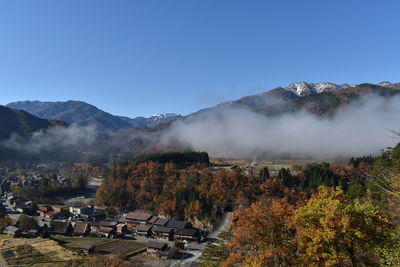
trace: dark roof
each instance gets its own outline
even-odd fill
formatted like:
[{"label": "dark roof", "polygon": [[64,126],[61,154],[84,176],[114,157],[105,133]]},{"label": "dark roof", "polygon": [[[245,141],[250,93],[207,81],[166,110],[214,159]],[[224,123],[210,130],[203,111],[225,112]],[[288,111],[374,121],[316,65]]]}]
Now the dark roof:
[{"label": "dark roof", "polygon": [[17,227],[13,226],[9,226],[4,229],[8,232],[12,232],[14,233],[21,230]]},{"label": "dark roof", "polygon": [[87,250],[91,250],[94,246],[95,245],[89,244],[81,244],[79,248]]},{"label": "dark roof", "polygon": [[176,234],[181,235],[190,236],[194,236],[198,233],[198,229],[192,228],[183,228],[185,229],[180,229],[176,231]]},{"label": "dark roof", "polygon": [[67,233],[69,227],[71,227],[71,226],[70,222],[54,221],[51,223],[50,232],[58,234],[63,234]]},{"label": "dark roof", "polygon": [[153,226],[152,229],[153,232],[155,232],[169,233],[174,230],[171,228],[160,226]]},{"label": "dark roof", "polygon": [[184,221],[176,220],[172,219],[165,225],[168,227],[178,229],[182,229],[188,226],[189,224],[188,222]]},{"label": "dark roof", "polygon": [[153,226],[145,226],[139,225],[141,226],[137,226],[136,229],[138,231],[144,232],[148,232],[152,227]]},{"label": "dark roof", "polygon": [[160,256],[169,256],[171,250],[169,247],[168,249],[159,251],[156,253]]},{"label": "dark roof", "polygon": [[101,221],[99,222],[90,222],[90,226],[103,227],[113,227],[117,225],[119,223],[115,221]]},{"label": "dark roof", "polygon": [[76,222],[74,230],[74,233],[80,234],[84,234],[89,226],[89,223],[83,222]]},{"label": "dark roof", "polygon": [[165,218],[158,218],[158,220],[154,223],[155,225],[164,226],[169,222],[169,219]]},{"label": "dark roof", "polygon": [[129,212],[125,217],[126,219],[131,220],[146,221],[150,220],[153,215],[148,213],[143,213],[133,212]]},{"label": "dark roof", "polygon": [[153,224],[160,218],[158,216],[154,216],[148,221]]},{"label": "dark roof", "polygon": [[53,210],[46,213],[46,214],[50,216],[60,214],[63,212],[59,211],[55,211]]},{"label": "dark roof", "polygon": [[148,243],[148,248],[161,249],[165,248],[167,245],[168,247],[167,243],[164,243],[150,240]]},{"label": "dark roof", "polygon": [[111,228],[105,227],[101,227],[97,230],[100,232],[105,233],[109,233],[113,231],[113,229]]}]

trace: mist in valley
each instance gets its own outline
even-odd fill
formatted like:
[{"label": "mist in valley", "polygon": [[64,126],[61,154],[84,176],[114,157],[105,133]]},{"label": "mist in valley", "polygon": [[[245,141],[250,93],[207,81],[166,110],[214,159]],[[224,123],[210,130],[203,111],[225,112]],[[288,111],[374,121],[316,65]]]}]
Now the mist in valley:
[{"label": "mist in valley", "polygon": [[310,157],[316,159],[336,159],[362,155],[379,154],[381,149],[395,145],[398,141],[390,130],[400,129],[400,96],[386,98],[374,95],[367,95],[353,102],[348,106],[339,108],[333,116],[318,116],[304,110],[294,113],[289,113],[278,116],[268,117],[245,108],[226,108],[210,112],[203,112],[192,117],[175,122],[170,129],[163,137],[163,142],[168,143],[172,141],[178,142],[184,146],[197,151],[208,151],[213,157],[250,158],[256,155],[268,158],[303,158]]}]

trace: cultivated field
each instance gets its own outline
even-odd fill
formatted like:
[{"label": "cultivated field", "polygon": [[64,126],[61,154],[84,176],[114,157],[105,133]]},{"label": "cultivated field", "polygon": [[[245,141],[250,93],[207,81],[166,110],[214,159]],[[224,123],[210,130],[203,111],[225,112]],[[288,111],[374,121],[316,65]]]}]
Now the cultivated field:
[{"label": "cultivated field", "polygon": [[68,261],[78,258],[74,254],[74,253],[57,244],[56,241],[38,238],[34,239],[10,238],[7,239],[2,236],[0,239],[0,245],[2,257],[6,260],[8,265],[31,266],[67,266]]},{"label": "cultivated field", "polygon": [[128,240],[115,240],[114,242],[110,242],[99,246],[96,246],[95,249],[96,253],[103,254],[113,254],[121,256],[125,256],[144,249],[146,248],[146,244]]},{"label": "cultivated field", "polygon": [[87,244],[96,246],[111,242],[115,242],[112,240],[102,238],[98,238],[94,237],[95,238],[87,237],[77,237],[57,236],[53,236],[53,239],[57,240],[61,245],[66,247],[69,248],[78,248],[83,244]]},{"label": "cultivated field", "polygon": [[52,238],[56,239],[61,244],[67,248],[72,248],[70,249],[79,248],[83,244],[89,244],[94,246],[95,253],[102,254],[112,254],[120,256],[125,256],[146,248],[146,244],[137,241],[125,240],[107,239],[103,238],[77,237],[72,237],[58,236]]}]

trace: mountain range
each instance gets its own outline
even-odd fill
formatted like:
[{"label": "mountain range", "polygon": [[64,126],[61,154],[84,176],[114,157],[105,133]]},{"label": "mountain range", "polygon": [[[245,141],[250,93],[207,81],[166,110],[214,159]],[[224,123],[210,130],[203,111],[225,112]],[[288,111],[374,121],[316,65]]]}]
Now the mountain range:
[{"label": "mountain range", "polygon": [[43,119],[36,117],[24,111],[16,110],[2,106],[0,106],[0,139],[4,139],[10,137],[13,133],[17,133],[23,136],[26,136],[35,132],[39,130],[46,129],[52,126],[59,125],[65,126],[66,124],[60,121]]},{"label": "mountain range", "polygon": [[132,128],[142,128],[153,127],[163,123],[168,123],[181,117],[181,115],[169,113],[167,114],[159,114],[148,117],[127,118],[129,117],[116,116],[99,109],[93,105],[80,101],[52,102],[30,101],[20,101],[7,104],[6,106],[13,109],[25,111],[40,118],[47,119],[53,119],[63,121],[80,126],[90,126],[95,127],[97,131],[105,133],[111,133]]},{"label": "mountain range", "polygon": [[222,118],[234,110],[245,109],[264,116],[271,117],[306,110],[318,116],[332,116],[339,110],[362,96],[370,94],[378,95],[389,98],[400,93],[400,83],[383,82],[378,84],[338,85],[330,83],[307,83],[302,82],[292,84],[287,87],[280,87],[255,95],[246,96],[234,101],[225,102],[212,107],[200,110],[186,116],[175,114],[162,114],[146,117],[131,118],[113,115],[101,110],[94,106],[80,101],[54,102],[26,101],[10,103],[6,106],[0,106],[0,139],[6,139],[13,133],[17,133],[23,136],[28,136],[34,132],[56,125],[62,125],[75,124],[81,126],[95,126],[98,132],[106,135],[98,135],[98,139],[88,147],[79,147],[79,151],[95,152],[103,158],[107,158],[111,155],[117,154],[126,155],[135,155],[145,152],[153,152],[159,149],[170,150],[187,149],[180,146],[179,142],[171,141],[166,149],[160,142],[164,133],[168,132],[175,121],[190,122],[200,121],[211,114],[218,118],[218,113],[224,110]]},{"label": "mountain range", "polygon": [[243,108],[268,116],[272,116],[287,112],[293,112],[301,109],[305,109],[312,113],[320,115],[327,114],[331,114],[339,107],[347,104],[355,98],[371,93],[385,96],[389,96],[400,93],[400,83],[383,82],[378,84],[369,84],[349,85],[347,84],[339,85],[331,83],[313,83],[300,82],[291,84],[287,87],[278,87],[262,93],[254,95],[246,96],[234,101],[230,101],[219,104],[213,107],[200,110],[185,117],[186,120],[210,112],[214,112],[222,110]]}]

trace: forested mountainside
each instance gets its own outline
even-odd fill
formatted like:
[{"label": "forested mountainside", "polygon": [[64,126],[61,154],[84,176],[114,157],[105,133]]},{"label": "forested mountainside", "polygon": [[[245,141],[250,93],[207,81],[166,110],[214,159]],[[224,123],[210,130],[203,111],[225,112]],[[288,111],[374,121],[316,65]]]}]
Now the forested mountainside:
[{"label": "forested mountainside", "polygon": [[132,119],[127,117],[116,116],[106,112],[90,104],[80,101],[52,102],[30,101],[22,101],[10,103],[6,106],[16,109],[23,110],[41,118],[62,120],[69,123],[84,127],[88,126],[93,127],[99,132],[106,133],[111,133],[132,128],[140,128],[153,127],[163,123],[173,121],[181,116],[177,114],[159,114],[148,117],[140,117]]},{"label": "forested mountainside", "polygon": [[52,121],[36,117],[26,112],[9,108],[4,106],[0,106],[0,139],[4,139],[10,137],[14,133],[18,134],[22,136],[28,136],[36,131],[43,130],[56,125],[67,126],[64,122],[52,120]]}]

